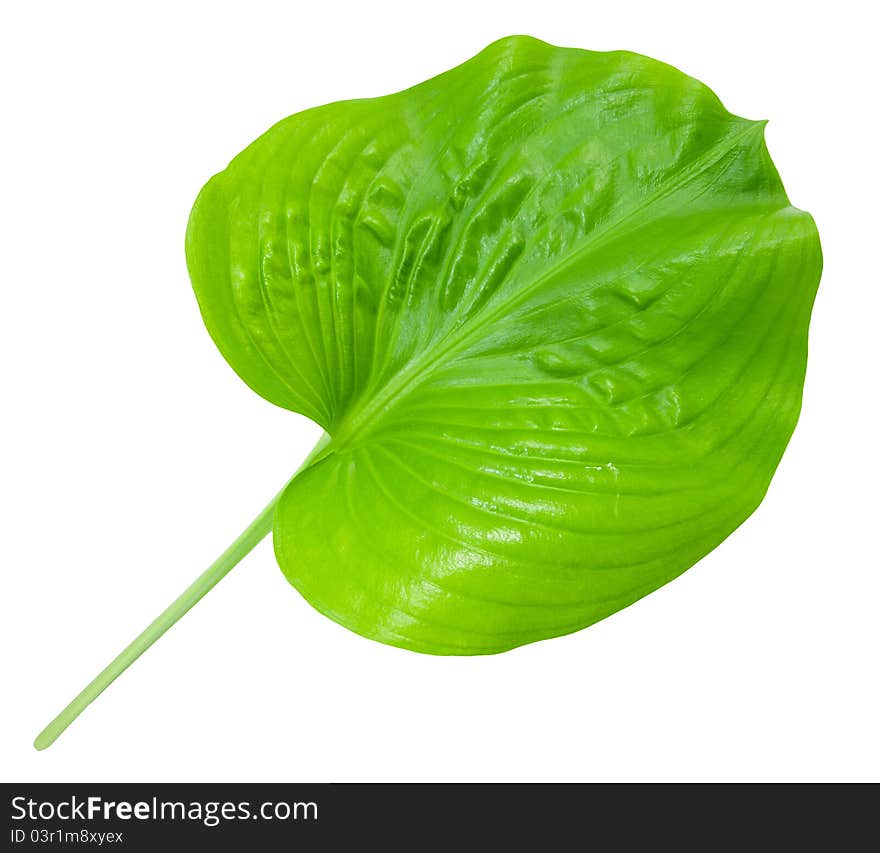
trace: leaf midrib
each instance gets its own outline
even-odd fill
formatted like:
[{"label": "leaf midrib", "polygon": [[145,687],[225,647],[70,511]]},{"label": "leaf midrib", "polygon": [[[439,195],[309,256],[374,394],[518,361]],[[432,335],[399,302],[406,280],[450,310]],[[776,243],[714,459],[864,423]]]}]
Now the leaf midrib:
[{"label": "leaf midrib", "polygon": [[715,164],[751,133],[762,132],[765,122],[735,119],[745,123],[726,135],[683,168],[673,177],[644,198],[638,206],[598,228],[579,246],[568,253],[528,285],[506,299],[489,302],[471,321],[452,331],[446,338],[411,361],[373,395],[364,399],[363,405],[350,411],[332,432],[332,441],[314,462],[318,462],[333,453],[350,449],[412,389],[420,384],[459,350],[463,350],[500,316],[505,315],[539,289],[546,279],[557,274],[589,251],[601,245],[618,232],[621,227],[641,218],[661,201]]}]

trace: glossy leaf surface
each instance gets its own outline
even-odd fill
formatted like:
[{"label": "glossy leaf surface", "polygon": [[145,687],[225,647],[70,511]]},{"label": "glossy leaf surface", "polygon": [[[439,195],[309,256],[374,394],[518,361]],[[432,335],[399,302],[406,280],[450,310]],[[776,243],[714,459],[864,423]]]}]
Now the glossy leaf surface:
[{"label": "glossy leaf surface", "polygon": [[407,91],[381,98],[331,104],[289,117],[263,135],[206,185],[193,208],[187,239],[188,268],[208,330],[231,366],[261,396],[321,423],[332,439],[282,494],[273,525],[277,559],[287,578],[316,608],[354,631],[387,643],[439,654],[489,653],[580,629],[635,601],[681,573],[726,538],[760,503],[797,420],[805,368],[808,322],[822,262],[812,217],[791,206],[764,144],[763,124],[730,115],[707,87],[671,67],[632,53],[559,49],[526,37],[497,41],[467,63]]}]

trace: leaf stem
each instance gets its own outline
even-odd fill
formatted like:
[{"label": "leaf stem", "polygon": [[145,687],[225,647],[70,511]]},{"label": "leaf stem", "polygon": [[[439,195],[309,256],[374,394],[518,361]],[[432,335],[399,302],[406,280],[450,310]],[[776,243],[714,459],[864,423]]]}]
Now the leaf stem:
[{"label": "leaf stem", "polygon": [[[93,701],[117,678],[195,605],[249,553],[272,529],[275,507],[284,490],[283,488],[266,506],[228,548],[171,604],[89,683],[40,733],[34,741],[34,746],[38,751],[48,748],[83,711]],[[316,458],[329,442],[330,437],[325,433],[290,480],[295,477]]]}]

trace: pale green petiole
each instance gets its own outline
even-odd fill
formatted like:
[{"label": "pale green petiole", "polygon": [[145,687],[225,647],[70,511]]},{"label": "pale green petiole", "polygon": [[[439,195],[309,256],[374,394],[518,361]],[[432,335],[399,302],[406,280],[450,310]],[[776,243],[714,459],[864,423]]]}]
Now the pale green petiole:
[{"label": "pale green petiole", "polygon": [[[35,749],[42,750],[50,746],[81,713],[92,702],[120,675],[198,602],[250,552],[272,529],[275,507],[282,493],[283,489],[268,504],[222,555],[116,657],[43,729],[34,741]],[[325,433],[295,474],[294,477],[316,458],[331,439]]]}]

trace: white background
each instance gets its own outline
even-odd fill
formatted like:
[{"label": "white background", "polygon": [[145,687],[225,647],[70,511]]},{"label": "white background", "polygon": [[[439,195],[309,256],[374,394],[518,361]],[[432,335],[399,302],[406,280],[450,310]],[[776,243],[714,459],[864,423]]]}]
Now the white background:
[{"label": "white background", "polygon": [[[4,5],[1,24],[0,247],[2,403],[2,687],[0,769],[5,781],[318,780],[797,780],[880,778],[877,336],[879,310],[876,49],[865,3],[478,2],[292,2],[178,3],[22,3]],[[484,658],[433,658],[378,645],[348,632],[312,610],[278,572],[268,540],[96,702],[50,751],[36,753],[32,737],[112,656],[218,554],[285,481],[320,433],[317,427],[256,397],[227,367],[203,328],[186,274],[182,242],[190,205],[203,182],[257,135],[285,115],[326,101],[397,91],[463,61],[497,37],[526,32],[554,43],[596,49],[629,48],[670,62],[709,84],[735,114],[769,119],[768,143],[794,203],[815,214],[827,261],[812,324],[810,361],[801,422],[762,507],[730,539],[683,577],[625,611],[579,634]]]}]

